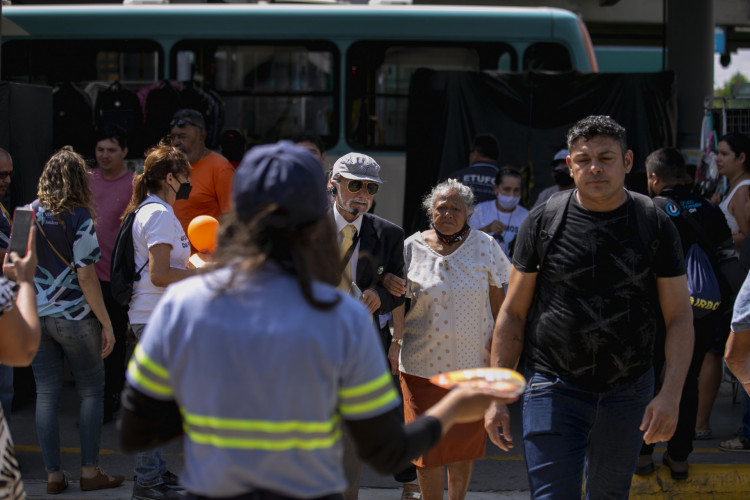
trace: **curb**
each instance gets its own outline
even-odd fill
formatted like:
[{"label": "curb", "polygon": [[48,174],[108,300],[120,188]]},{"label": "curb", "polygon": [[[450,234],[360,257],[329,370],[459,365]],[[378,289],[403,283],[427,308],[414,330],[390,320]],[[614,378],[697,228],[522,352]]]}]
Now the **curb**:
[{"label": "curb", "polygon": [[24,489],[28,500],[52,499],[59,500],[115,500],[130,499],[132,495],[133,485],[133,480],[126,480],[119,486],[115,488],[106,489],[91,491],[84,491],[80,490],[79,481],[68,478],[69,487],[59,494],[55,495],[48,494],[46,491],[46,480],[34,479],[24,479]]},{"label": "curb", "polygon": [[658,498],[662,499],[671,498],[679,499],[684,498],[721,498],[722,500],[747,499],[750,491],[750,464],[689,464],[689,477],[685,480],[672,480],[668,466],[657,466],[656,473],[646,476],[634,476],[630,493],[630,500],[636,500]]},{"label": "curb", "polygon": [[[688,480],[672,480],[668,467],[657,464],[656,473],[646,476],[634,476],[629,497],[631,500],[670,499],[701,499],[746,500],[750,491],[750,464],[690,464]],[[27,498],[31,500],[49,499],[62,500],[118,500],[131,498],[133,481],[128,479],[118,488],[88,492],[79,491],[78,481],[68,479],[71,486],[60,495],[47,495],[46,490],[46,481],[32,479],[24,481]],[[467,500],[490,500],[504,498],[511,499],[528,498],[529,491],[476,492],[468,491]],[[400,494],[400,489],[381,488],[370,488],[362,487],[360,491],[360,500],[383,500],[395,498]]]}]

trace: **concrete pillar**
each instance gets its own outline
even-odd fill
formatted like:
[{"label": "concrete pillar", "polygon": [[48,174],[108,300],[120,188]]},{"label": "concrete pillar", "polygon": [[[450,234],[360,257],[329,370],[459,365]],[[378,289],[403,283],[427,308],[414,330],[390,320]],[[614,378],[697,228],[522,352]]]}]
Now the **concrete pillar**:
[{"label": "concrete pillar", "polygon": [[714,6],[714,0],[662,0],[668,2],[666,33],[668,60],[668,69],[675,72],[677,84],[677,104],[678,110],[677,133],[677,148],[700,148],[700,133],[704,98],[713,95]]}]

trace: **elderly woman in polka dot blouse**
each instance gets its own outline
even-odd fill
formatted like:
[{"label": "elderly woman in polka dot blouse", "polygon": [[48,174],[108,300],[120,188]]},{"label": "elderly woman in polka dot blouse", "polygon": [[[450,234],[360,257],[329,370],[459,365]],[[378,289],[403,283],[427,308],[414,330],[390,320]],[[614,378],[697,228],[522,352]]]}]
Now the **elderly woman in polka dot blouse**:
[{"label": "elderly woman in polka dot blouse", "polygon": [[[400,349],[399,368],[405,408],[405,421],[410,422],[444,396],[447,391],[430,384],[428,377],[444,372],[490,365],[490,347],[495,318],[504,298],[502,286],[509,279],[510,263],[492,237],[480,231],[471,230],[467,223],[474,207],[474,197],[470,188],[451,178],[438,185],[424,198],[423,206],[432,220],[431,229],[416,233],[406,240],[404,249],[407,282],[389,275],[384,283],[393,294],[405,294],[411,303],[403,324],[403,343],[399,346],[399,328],[394,331],[394,340],[389,356],[395,366],[396,350]],[[484,455],[486,436],[482,421],[457,425],[429,452],[415,461],[423,500],[439,500],[443,499],[445,466],[448,470],[449,500],[463,500],[468,488],[474,461]]]}]

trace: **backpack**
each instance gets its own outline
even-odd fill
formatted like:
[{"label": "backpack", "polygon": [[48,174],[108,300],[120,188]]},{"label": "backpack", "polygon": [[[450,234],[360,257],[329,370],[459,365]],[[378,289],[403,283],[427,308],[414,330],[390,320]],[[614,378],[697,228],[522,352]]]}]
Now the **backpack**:
[{"label": "backpack", "polygon": [[[557,193],[550,197],[544,205],[543,213],[540,219],[540,227],[536,245],[537,254],[539,259],[538,269],[542,268],[543,262],[550,245],[557,231],[567,212],[568,206],[575,189],[572,189]],[[656,213],[656,207],[649,197],[638,193],[628,192],[634,202],[637,225],[640,240],[648,245],[650,263],[652,264],[659,246],[658,233],[658,221]]]},{"label": "backpack", "polygon": [[141,205],[135,210],[128,213],[123,220],[116,238],[112,254],[110,266],[110,273],[111,293],[113,297],[119,304],[124,306],[129,305],[132,296],[133,284],[141,279],[141,272],[148,264],[148,259],[137,271],[135,268],[132,229],[134,220],[137,213],[143,206],[157,202],[152,201]]},{"label": "backpack", "polygon": [[[697,241],[689,247],[685,257],[685,263],[689,294],[694,318],[701,318],[718,309],[722,302],[722,286],[720,279],[727,280],[716,273],[720,269],[715,246],[699,222],[686,211],[679,208],[679,217],[690,227]],[[670,203],[680,205],[668,197],[660,197]],[[674,216],[678,209],[667,210],[668,215]],[[725,282],[724,291],[725,295],[729,290]]]},{"label": "backpack", "polygon": [[89,96],[74,84],[70,82],[64,82],[56,85],[52,91],[53,109],[53,149],[57,150],[66,145],[72,146],[75,151],[86,157],[93,157],[96,140],[96,134],[93,117],[93,108]]},{"label": "backpack", "polygon": [[145,111],[144,142],[146,148],[154,146],[159,143],[161,139],[170,133],[170,123],[174,114],[182,107],[179,88],[168,81],[165,80],[156,87],[149,91],[145,101]]},{"label": "backpack", "polygon": [[718,280],[710,260],[708,256],[699,243],[695,243],[690,246],[685,257],[685,264],[687,276],[687,281],[694,318],[701,318],[718,309],[721,302],[721,294]]},{"label": "backpack", "polygon": [[124,130],[127,135],[129,147],[128,157],[139,157],[143,149],[141,142],[143,123],[142,112],[140,102],[136,93],[121,86],[118,80],[97,95],[94,108],[94,116],[97,127],[101,130],[107,127],[117,126]]}]

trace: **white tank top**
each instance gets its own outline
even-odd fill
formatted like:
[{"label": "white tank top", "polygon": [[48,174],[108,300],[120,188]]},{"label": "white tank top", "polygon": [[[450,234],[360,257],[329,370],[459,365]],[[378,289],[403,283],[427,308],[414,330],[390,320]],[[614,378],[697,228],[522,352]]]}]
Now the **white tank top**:
[{"label": "white tank top", "polygon": [[741,186],[750,185],[750,180],[743,180],[736,186],[732,190],[726,198],[719,204],[719,208],[721,209],[724,214],[728,224],[732,232],[733,233],[738,231],[739,227],[738,223],[736,219],[729,211],[729,204],[731,200],[735,193]]}]

